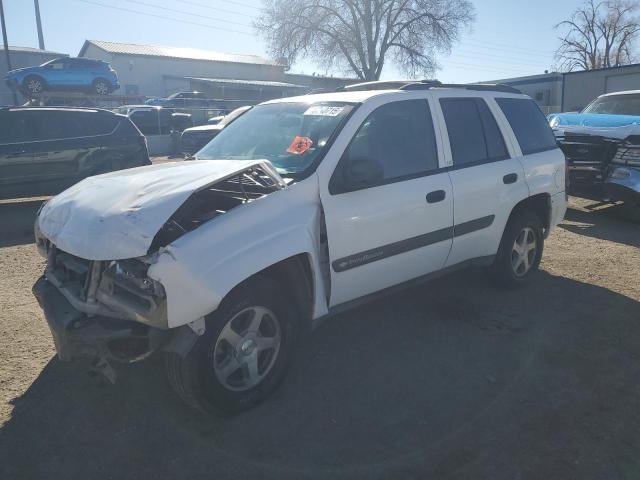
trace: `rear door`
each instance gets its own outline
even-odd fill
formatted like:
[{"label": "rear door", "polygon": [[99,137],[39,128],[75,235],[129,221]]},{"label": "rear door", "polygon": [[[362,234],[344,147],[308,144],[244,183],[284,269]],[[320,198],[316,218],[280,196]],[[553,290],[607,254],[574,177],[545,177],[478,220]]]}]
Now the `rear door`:
[{"label": "rear door", "polygon": [[86,164],[86,160],[100,150],[101,146],[96,140],[93,130],[94,120],[97,115],[90,112],[54,110],[28,112],[33,116],[33,122],[38,141],[34,145],[33,158],[34,166],[37,170],[39,180],[48,186],[49,192],[56,193],[73,184],[82,176],[81,172]]},{"label": "rear door", "polygon": [[510,141],[506,141],[495,115],[499,110],[492,97],[451,96],[441,92],[438,104],[443,117],[449,151],[449,171],[453,187],[454,203],[454,236],[452,248],[446,266],[456,265],[467,260],[495,255],[512,208],[521,200],[528,197],[529,193],[522,166]]},{"label": "rear door", "polygon": [[95,78],[96,78],[98,73],[97,68],[97,63],[91,60],[77,59],[69,59],[67,66],[67,76],[66,80],[68,85],[83,87],[90,86]]},{"label": "rear door", "polygon": [[[328,191],[321,190],[321,195],[327,231],[331,278],[330,306],[335,306],[441,269],[450,250],[453,222],[453,207],[452,188],[448,173],[441,169],[438,134],[435,130],[429,105],[425,97],[411,100],[394,101],[375,107],[375,103],[362,106],[354,120],[367,113],[349,143],[332,175]],[[380,181],[365,188],[345,183],[344,168],[352,159],[373,159],[382,167],[383,173]]]}]

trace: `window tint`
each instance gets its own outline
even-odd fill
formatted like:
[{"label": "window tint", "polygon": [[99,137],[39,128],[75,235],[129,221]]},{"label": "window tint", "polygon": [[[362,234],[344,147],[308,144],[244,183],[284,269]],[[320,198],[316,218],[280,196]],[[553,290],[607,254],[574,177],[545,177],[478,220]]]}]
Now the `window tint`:
[{"label": "window tint", "polygon": [[31,118],[33,123],[38,140],[50,140],[65,139],[110,134],[115,128],[118,121],[117,117],[86,112],[44,111],[37,112],[29,112]]},{"label": "window tint", "polygon": [[27,116],[24,112],[16,111],[6,111],[1,113],[0,114],[0,143],[3,144],[19,143],[32,140],[30,136],[32,129]]},{"label": "window tint", "polygon": [[94,60],[80,59],[70,59],[66,62],[68,62],[70,68],[75,69],[86,69],[95,68],[99,66],[98,62]]},{"label": "window tint", "polygon": [[369,158],[377,161],[383,168],[383,184],[398,179],[419,175],[438,168],[437,148],[431,114],[428,104],[425,100],[409,100],[389,103],[378,108],[368,116],[352,140],[343,157],[342,164],[357,158]]},{"label": "window tint", "polygon": [[525,155],[552,149],[557,148],[557,144],[553,133],[544,115],[533,100],[512,98],[497,98],[496,100],[509,122],[520,145],[523,154]]},{"label": "window tint", "polygon": [[508,153],[502,135],[494,118],[486,104],[483,100],[475,98],[452,98],[440,100],[447,128],[454,165],[461,165],[500,160],[508,158]]},{"label": "window tint", "polygon": [[79,131],[83,134],[80,136],[85,136],[106,135],[112,133],[116,127],[119,121],[118,117],[113,115],[101,114],[95,114],[83,113],[82,116],[83,127]]}]

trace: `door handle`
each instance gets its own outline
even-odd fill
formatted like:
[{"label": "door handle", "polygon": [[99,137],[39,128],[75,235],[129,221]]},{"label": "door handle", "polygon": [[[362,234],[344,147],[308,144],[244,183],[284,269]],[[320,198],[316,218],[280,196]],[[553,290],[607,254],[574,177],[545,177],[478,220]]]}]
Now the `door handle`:
[{"label": "door handle", "polygon": [[518,175],[515,173],[511,173],[506,175],[503,177],[503,183],[506,184],[511,184],[515,183],[518,179]]},{"label": "door handle", "polygon": [[431,192],[426,195],[426,201],[431,204],[433,203],[437,203],[443,201],[446,197],[446,192],[443,190],[437,190],[432,192]]}]

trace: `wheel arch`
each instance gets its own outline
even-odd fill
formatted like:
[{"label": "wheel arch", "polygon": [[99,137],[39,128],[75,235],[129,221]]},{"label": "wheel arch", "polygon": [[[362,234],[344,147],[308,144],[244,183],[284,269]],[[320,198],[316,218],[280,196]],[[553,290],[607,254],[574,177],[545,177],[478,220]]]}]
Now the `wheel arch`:
[{"label": "wheel arch", "polygon": [[280,284],[285,292],[291,295],[292,299],[292,304],[296,311],[298,319],[302,321],[300,327],[311,325],[311,319],[313,315],[315,296],[315,283],[311,256],[307,253],[301,253],[278,262],[252,275],[229,292],[227,296],[231,295],[234,290],[250,282],[257,277],[261,276],[270,278]]},{"label": "wheel arch", "polygon": [[29,79],[34,78],[35,78],[41,81],[43,86],[43,91],[48,85],[48,83],[46,79],[41,75],[37,73],[29,73],[23,77],[21,82],[20,83],[21,87],[26,90],[26,85]]},{"label": "wheel arch", "polygon": [[548,193],[540,193],[528,197],[517,203],[512,210],[507,223],[516,215],[523,211],[533,211],[540,219],[544,229],[544,235],[547,236],[550,229],[552,212],[552,208],[551,195]]}]

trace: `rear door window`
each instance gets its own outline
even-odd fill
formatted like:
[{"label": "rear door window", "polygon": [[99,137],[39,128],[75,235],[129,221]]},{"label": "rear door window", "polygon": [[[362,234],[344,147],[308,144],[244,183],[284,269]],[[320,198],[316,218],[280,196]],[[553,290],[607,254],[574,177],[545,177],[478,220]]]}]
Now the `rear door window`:
[{"label": "rear door window", "polygon": [[118,118],[115,116],[103,115],[90,112],[70,111],[39,111],[35,112],[29,112],[36,133],[37,139],[45,141],[86,137],[109,134],[114,130],[118,122]]},{"label": "rear door window", "polygon": [[547,120],[536,103],[532,100],[528,99],[510,98],[496,98],[496,101],[502,110],[510,124],[513,131],[518,141],[523,154],[526,155],[553,149],[557,148],[557,142]]},{"label": "rear door window", "polygon": [[439,100],[443,112],[450,142],[454,166],[478,164],[485,162],[503,160],[509,157],[505,142],[493,115],[484,101],[478,98],[448,98]]}]

